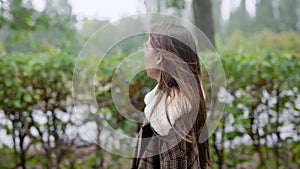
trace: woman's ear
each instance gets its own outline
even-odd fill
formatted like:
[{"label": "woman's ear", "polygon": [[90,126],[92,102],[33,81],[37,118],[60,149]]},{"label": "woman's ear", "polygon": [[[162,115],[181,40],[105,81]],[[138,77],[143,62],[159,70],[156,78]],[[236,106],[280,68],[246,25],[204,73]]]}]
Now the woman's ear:
[{"label": "woman's ear", "polygon": [[163,59],[162,54],[160,53],[158,53],[156,59],[156,64],[159,65],[160,65]]}]

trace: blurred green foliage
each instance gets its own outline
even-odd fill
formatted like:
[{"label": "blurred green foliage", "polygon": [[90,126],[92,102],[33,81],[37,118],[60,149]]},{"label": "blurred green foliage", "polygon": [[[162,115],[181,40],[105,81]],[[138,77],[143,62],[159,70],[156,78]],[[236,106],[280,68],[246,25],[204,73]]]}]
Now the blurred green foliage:
[{"label": "blurred green foliage", "polygon": [[[29,167],[37,166],[65,168],[80,168],[84,166],[91,168],[95,166],[101,167],[115,168],[123,164],[122,168],[128,168],[130,164],[130,159],[111,155],[98,147],[93,142],[85,141],[83,136],[69,137],[71,127],[78,128],[81,124],[94,123],[99,130],[97,134],[101,135],[101,121],[106,120],[114,127],[122,130],[130,135],[135,135],[136,124],[126,119],[115,109],[114,104],[111,100],[111,79],[115,70],[113,66],[129,55],[125,53],[109,56],[99,67],[97,75],[97,84],[95,88],[98,103],[101,108],[99,112],[86,112],[86,116],[81,123],[72,117],[71,82],[75,59],[72,55],[55,50],[33,55],[15,54],[2,54],[0,58],[1,71],[0,80],[0,108],[3,112],[8,122],[0,124],[2,129],[15,140],[12,147],[5,145],[1,147],[0,159],[4,160],[8,163],[0,163],[2,168],[8,168],[25,165]],[[276,167],[299,167],[299,149],[298,149],[300,134],[299,125],[300,109],[295,100],[299,97],[299,85],[300,79],[298,75],[300,71],[299,53],[290,51],[255,50],[251,52],[222,52],[221,56],[227,79],[227,86],[228,98],[233,97],[226,101],[226,107],[224,115],[211,139],[212,149],[213,167],[217,167],[219,158],[217,154],[220,153],[225,161],[222,165],[227,167],[252,166],[252,168],[269,166]],[[130,100],[137,109],[142,110],[144,106],[142,102],[144,95],[155,83],[146,77],[145,72],[140,72],[130,84]],[[77,61],[94,64],[95,59],[86,57]],[[45,117],[46,121],[34,118],[40,110],[40,116]],[[286,125],[294,127],[283,130]],[[62,118],[61,114],[67,117],[67,119]],[[38,145],[37,149],[32,148]],[[4,159],[12,159],[8,161]]]},{"label": "blurred green foliage", "polygon": [[[282,32],[291,31],[295,31],[300,32],[299,21],[299,12],[300,2],[297,0],[293,0],[287,1],[283,0],[269,1],[264,1],[262,0],[256,1],[255,8],[255,15],[250,15],[248,11],[247,6],[246,0],[241,0],[239,6],[231,12],[229,20],[224,23],[225,29],[225,36],[223,33],[225,39],[236,31],[241,31],[247,37],[262,31],[262,30],[267,29],[277,33]],[[220,1],[218,0],[212,0],[215,1]]]},{"label": "blurred green foliage", "polygon": [[[300,107],[299,103],[300,95],[299,89],[300,79],[300,59],[299,52],[275,50],[254,50],[249,52],[243,52],[239,51],[231,52],[223,52],[221,56],[227,79],[227,100],[224,115],[215,134],[211,138],[214,149],[213,154],[214,164],[213,168],[217,168],[219,163],[228,168],[238,168],[242,167],[247,168],[299,168],[299,150],[292,146],[300,145],[299,139],[300,134],[299,129],[300,123],[299,119],[300,115]],[[224,160],[223,164],[220,160]]]},{"label": "blurred green foliage", "polygon": [[71,5],[65,0],[46,0],[44,10],[37,10],[32,1],[14,0],[1,1],[0,16],[0,28],[1,40],[3,43],[4,50],[9,53],[17,52],[28,53],[33,53],[38,52],[42,49],[52,47],[62,49],[66,52],[76,54],[79,50],[80,42],[77,38],[75,26],[76,22],[75,16],[72,12]]},{"label": "blurred green foliage", "polygon": [[[95,53],[90,53],[76,61],[84,76],[94,76],[93,72],[89,72],[89,67],[98,66],[95,89],[96,98],[100,111],[94,112],[91,107],[84,110],[85,116],[79,120],[75,118],[72,100],[72,79],[75,57],[80,49],[80,45],[102,26],[106,25],[109,21],[89,20],[84,20],[81,29],[75,29],[77,21],[67,0],[45,0],[45,7],[41,10],[37,10],[31,1],[17,0],[0,0],[0,116],[0,132],[8,138],[0,141],[0,168],[129,168],[130,160],[107,152],[97,145],[100,141],[96,143],[79,134],[79,128],[83,125],[92,124],[96,126],[94,133],[99,137],[103,131],[101,123],[106,121],[115,128],[120,129],[131,136],[135,136],[137,125],[120,114],[111,99],[111,80],[117,65],[133,51],[137,51],[133,47],[138,46],[146,40],[144,35],[126,39],[119,43],[101,64],[97,65]],[[285,0],[271,1],[257,1],[255,17],[249,16],[245,7],[245,0],[242,0],[240,6],[232,13],[228,22],[221,19],[221,0],[212,0],[214,15],[214,24],[216,28],[216,40],[227,78],[227,97],[224,115],[210,141],[214,168],[300,168],[300,152],[300,108],[299,104],[300,96],[300,69],[299,52],[300,40],[297,10],[300,4],[297,0],[290,0],[288,4]],[[146,77],[145,71],[138,73],[130,83],[129,94],[130,100],[136,109],[143,110],[144,106],[143,99],[145,94],[154,86],[155,82]],[[113,37],[128,30],[140,31],[144,27],[132,19],[125,29],[114,28],[104,37],[95,37],[91,39],[91,50],[97,49],[102,45],[118,40]],[[166,0],[164,4],[168,7],[175,7],[176,13],[180,14],[186,6],[184,0]],[[156,1],[158,10],[164,10],[162,1]],[[12,140],[10,144],[6,144],[8,139]],[[210,86],[207,79],[206,88]]]},{"label": "blurred green foliage", "polygon": [[256,34],[254,34],[248,37],[244,35],[241,31],[237,31],[232,34],[228,39],[227,43],[223,46],[219,43],[220,44],[219,49],[233,52],[234,51],[244,51],[249,52],[254,51],[258,49],[267,49],[277,51],[275,50],[288,51],[293,51],[300,52],[300,33],[293,31],[275,33],[268,29],[266,29]]},{"label": "blurred green foliage", "polygon": [[[65,153],[70,147],[63,145],[65,137],[65,129],[74,124],[70,119],[64,120],[59,120],[59,114],[70,116],[69,104],[71,95],[71,90],[72,68],[74,64],[74,57],[68,54],[52,51],[53,52],[42,53],[33,55],[17,54],[1,54],[0,59],[1,74],[0,77],[0,109],[5,115],[1,125],[8,135],[12,138],[13,144],[13,153],[3,156],[14,160],[15,161],[7,166],[18,168],[33,165],[41,165],[47,167],[59,163],[60,159],[70,155]],[[40,156],[29,151],[33,151],[33,146],[40,145],[44,152],[39,154],[45,158],[39,159]],[[41,152],[41,148],[37,148],[36,152]],[[55,153],[55,157],[50,155]]]}]

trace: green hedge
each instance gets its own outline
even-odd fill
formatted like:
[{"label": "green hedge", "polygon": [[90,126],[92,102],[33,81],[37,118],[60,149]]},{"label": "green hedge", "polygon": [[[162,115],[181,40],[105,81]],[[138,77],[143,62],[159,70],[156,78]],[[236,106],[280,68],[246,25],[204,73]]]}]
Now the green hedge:
[{"label": "green hedge", "polygon": [[[28,110],[32,104],[33,105],[40,101],[53,98],[60,100],[63,100],[65,95],[69,93],[71,79],[75,60],[73,56],[66,54],[53,52],[55,53],[43,53],[36,55],[26,55],[20,54],[4,55],[0,56],[0,65],[1,69],[0,84],[1,89],[0,94],[1,99],[0,102],[0,109],[7,111],[24,110]],[[61,96],[53,97],[53,96],[60,92]]]},{"label": "green hedge", "polygon": [[[67,125],[72,125],[72,121],[61,121],[56,113],[58,110],[69,115],[71,113],[67,111],[68,104],[67,99],[71,97],[71,85],[72,75],[75,59],[73,56],[64,53],[52,51],[54,52],[42,53],[34,55],[14,54],[0,56],[0,110],[4,111],[5,116],[10,122],[1,124],[1,128],[6,130],[6,133],[12,136],[13,144],[13,153],[4,155],[3,159],[10,159],[9,163],[1,162],[2,167],[13,168],[36,165],[51,166],[55,160],[50,156],[61,143],[63,138],[58,135],[60,129],[62,132]],[[42,146],[44,153],[40,154],[32,155],[27,154],[30,145],[37,145]],[[33,117],[33,110],[41,110],[43,115],[48,120],[41,125],[39,119]],[[45,141],[45,137],[53,139],[51,141]],[[35,135],[32,134],[32,130],[36,131]]]},{"label": "green hedge", "polygon": [[[217,145],[214,149],[214,154],[215,162],[221,163],[229,168],[234,168],[242,165],[253,164],[244,168],[274,168],[278,167],[289,168],[298,168],[300,164],[299,148],[300,142],[300,123],[299,119],[300,115],[300,107],[299,103],[300,95],[300,54],[292,51],[286,52],[276,50],[272,51],[268,50],[257,50],[247,53],[231,52],[223,52],[221,56],[227,79],[228,101],[225,108],[224,116],[216,132],[222,136],[221,138],[214,136],[212,137],[213,143]],[[237,137],[243,140],[240,144],[236,145]],[[222,156],[216,156],[216,152],[222,152]],[[260,160],[255,160],[255,156]],[[227,146],[223,146],[225,142]],[[289,126],[293,127],[287,128]]]},{"label": "green hedge", "polygon": [[[288,51],[283,52],[278,50],[271,51],[267,50],[258,50],[247,53],[231,52],[224,52],[220,53],[227,80],[227,92],[230,99],[226,102],[224,116],[211,139],[211,149],[213,160],[213,168],[224,167],[231,168],[243,166],[247,168],[264,168],[268,167],[295,168],[299,167],[300,141],[300,111],[296,101],[300,99],[300,60],[299,53]],[[84,166],[109,166],[113,168],[120,164],[126,164],[125,168],[129,168],[129,159],[112,156],[108,153],[100,149],[92,150],[96,152],[80,156],[75,150],[79,149],[73,141],[80,140],[80,135],[72,139],[68,138],[66,132],[68,127],[80,127],[73,119],[63,120],[57,115],[58,111],[71,116],[74,111],[68,107],[72,106],[71,99],[71,83],[76,57],[62,52],[52,51],[33,55],[16,54],[0,55],[0,107],[11,125],[0,123],[1,128],[15,140],[14,147],[2,146],[0,156],[0,168],[14,168],[21,166],[31,168],[35,166],[66,168],[80,168]],[[103,90],[104,85],[109,84],[114,71],[112,67],[117,64],[127,55],[121,53],[122,57],[111,57],[101,64],[97,73],[99,85],[96,89],[97,99],[103,111],[110,114],[109,122],[115,127],[119,127],[128,132],[135,128],[131,121],[127,120],[118,113],[110,99],[111,94],[109,89]],[[143,99],[146,89],[154,85],[153,81],[149,80],[143,72],[136,76],[130,87],[130,97],[133,104],[139,109],[143,108]],[[47,118],[47,122],[43,124],[33,117],[33,111],[37,109],[42,110],[42,114]],[[39,153],[31,154],[27,144],[23,144],[26,138],[33,145],[40,145],[41,149]],[[99,120],[99,114],[90,114],[91,118],[86,118],[86,122]],[[43,139],[49,131],[52,140],[50,144]],[[78,62],[94,63],[87,58]],[[289,125],[293,126],[285,131],[281,129]],[[30,130],[35,130],[37,134],[32,134]],[[103,159],[111,159],[103,163]],[[237,139],[243,140],[237,144]],[[210,84],[206,83],[207,90]],[[93,145],[90,142],[87,146]]]},{"label": "green hedge", "polygon": [[299,32],[294,31],[290,31],[277,33],[271,31],[267,29],[262,30],[262,31],[252,35],[248,37],[244,36],[242,32],[238,31],[233,32],[228,38],[228,39],[224,45],[224,49],[233,52],[237,50],[252,51],[258,49],[256,48],[264,49],[277,50],[277,49],[289,51],[292,50],[299,52],[300,52],[299,48],[300,44],[300,36]]}]

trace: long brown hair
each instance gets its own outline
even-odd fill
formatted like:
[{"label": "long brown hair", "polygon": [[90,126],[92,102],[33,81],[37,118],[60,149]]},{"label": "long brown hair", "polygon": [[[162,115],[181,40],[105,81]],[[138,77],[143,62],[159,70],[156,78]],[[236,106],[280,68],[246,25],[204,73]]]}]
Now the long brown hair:
[{"label": "long brown hair", "polygon": [[[178,91],[185,96],[185,97],[191,104],[192,108],[191,112],[188,112],[188,118],[184,119],[185,123],[184,125],[190,124],[192,126],[184,128],[188,128],[188,134],[183,136],[184,131],[180,131],[180,129],[176,129],[171,125],[178,135],[188,142],[194,144],[198,144],[199,154],[200,152],[200,160],[201,168],[206,168],[212,164],[210,164],[209,141],[207,137],[208,134],[206,120],[207,115],[205,101],[205,97],[198,54],[197,53],[197,47],[192,35],[186,27],[173,23],[162,23],[153,26],[150,35],[150,46],[158,51],[156,52],[163,57],[162,68],[158,85],[158,89],[162,91],[167,97],[171,97],[173,91]],[[206,137],[204,142],[200,143],[199,140],[200,135]],[[168,112],[165,113],[170,124],[171,124]]]}]

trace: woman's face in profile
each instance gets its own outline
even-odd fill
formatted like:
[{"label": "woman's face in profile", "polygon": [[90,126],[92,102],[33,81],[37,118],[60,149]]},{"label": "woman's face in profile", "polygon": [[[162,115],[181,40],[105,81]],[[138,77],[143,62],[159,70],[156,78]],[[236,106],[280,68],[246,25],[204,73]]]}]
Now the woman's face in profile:
[{"label": "woman's face in profile", "polygon": [[155,79],[158,81],[159,79],[160,71],[159,66],[160,68],[161,58],[160,56],[159,56],[157,51],[151,46],[150,41],[151,40],[149,36],[148,40],[145,45],[145,50],[144,61],[145,67],[147,74],[148,77]]}]

